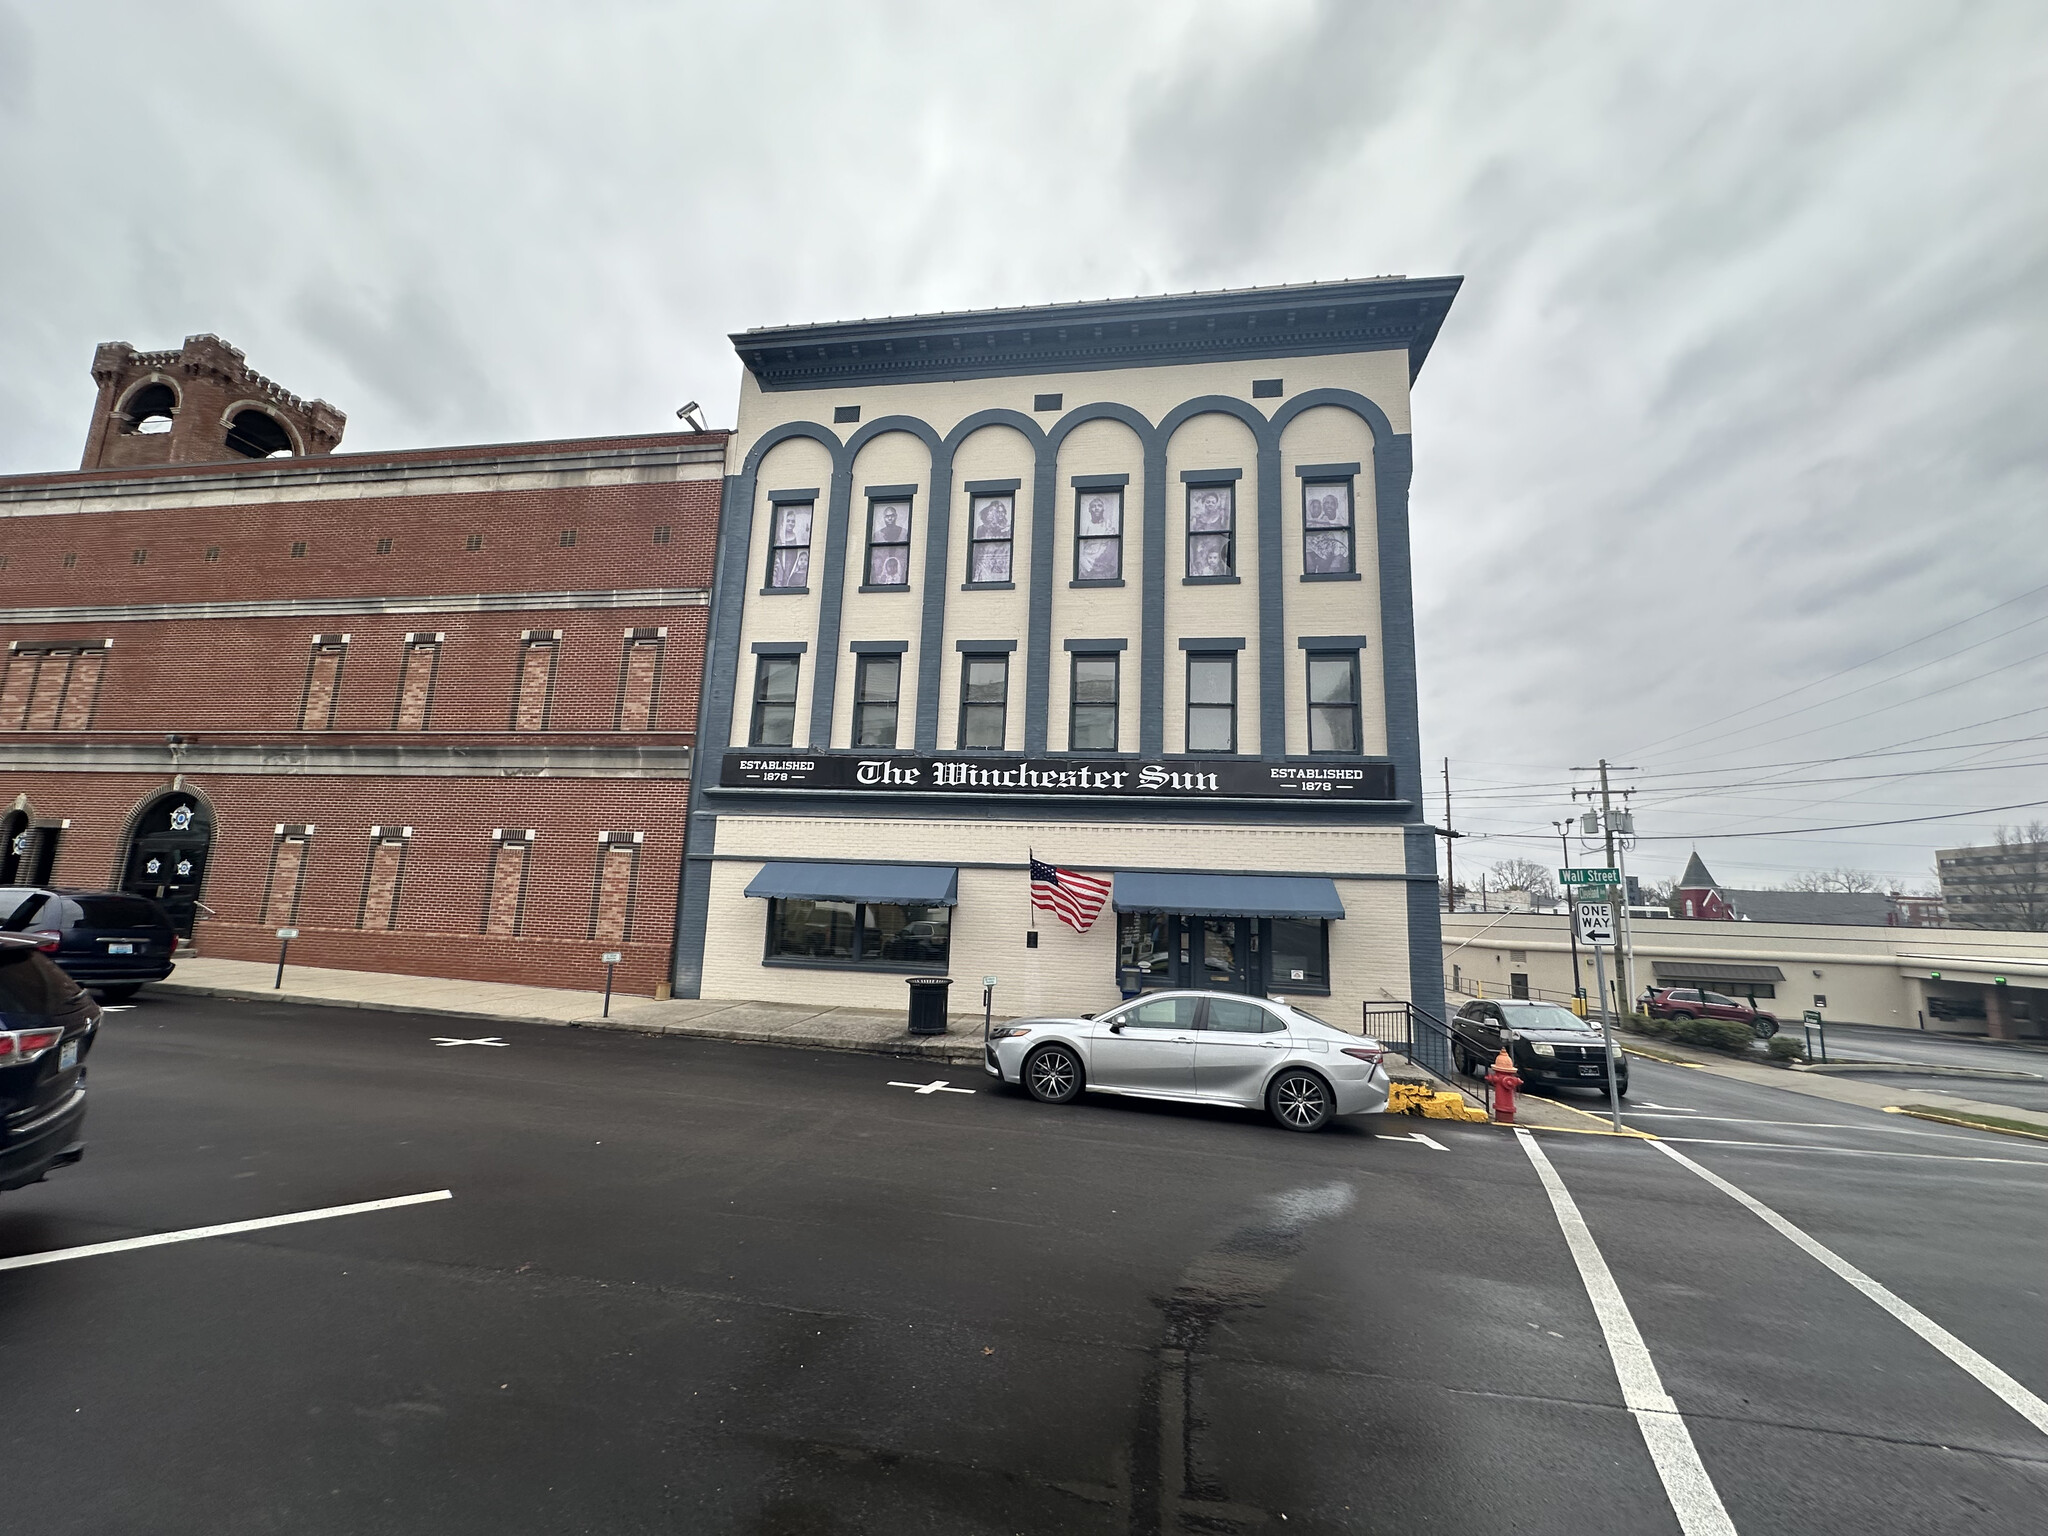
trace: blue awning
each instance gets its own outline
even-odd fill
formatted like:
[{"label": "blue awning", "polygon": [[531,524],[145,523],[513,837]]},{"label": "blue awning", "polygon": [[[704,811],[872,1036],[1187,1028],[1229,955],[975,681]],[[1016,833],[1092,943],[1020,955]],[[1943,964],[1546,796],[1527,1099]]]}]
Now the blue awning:
[{"label": "blue awning", "polygon": [[1118,911],[1149,911],[1191,916],[1228,916],[1343,919],[1346,914],[1333,881],[1324,877],[1117,872],[1114,876],[1113,905]]},{"label": "blue awning", "polygon": [[951,866],[901,865],[779,861],[766,863],[745,889],[747,897],[818,899],[898,905],[951,906],[956,904],[957,868]]}]

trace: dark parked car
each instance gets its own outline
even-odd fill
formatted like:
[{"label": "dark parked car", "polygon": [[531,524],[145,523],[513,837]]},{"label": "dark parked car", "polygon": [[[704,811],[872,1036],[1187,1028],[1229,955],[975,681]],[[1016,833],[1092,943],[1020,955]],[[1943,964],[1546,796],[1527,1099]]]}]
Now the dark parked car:
[{"label": "dark parked car", "polygon": [[[1557,1004],[1527,1000],[1487,999],[1466,1003],[1452,1019],[1452,1047],[1458,1069],[1468,1075],[1483,1075],[1505,1046],[1526,1087],[1571,1086],[1607,1091],[1607,1070],[1603,1060],[1603,1037],[1598,1023]],[[1616,1093],[1624,1096],[1628,1090],[1628,1063],[1617,1045],[1613,1072]]]},{"label": "dark parked car", "polygon": [[1642,1010],[1657,1018],[1707,1018],[1729,1020],[1750,1025],[1759,1038],[1768,1039],[1777,1033],[1778,1019],[1741,1001],[1713,991],[1696,988],[1666,987],[1649,989],[1642,1000]]},{"label": "dark parked car", "polygon": [[145,982],[164,979],[172,973],[177,935],[165,910],[149,898],[129,894],[18,886],[0,888],[0,932],[27,933],[72,978],[99,991],[110,1002],[133,996]]},{"label": "dark parked car", "polygon": [[85,1057],[89,1054],[101,1015],[90,995],[43,954],[34,938],[0,932],[0,1192],[39,1181],[51,1168],[77,1162],[85,1149],[78,1137],[85,1115]]}]

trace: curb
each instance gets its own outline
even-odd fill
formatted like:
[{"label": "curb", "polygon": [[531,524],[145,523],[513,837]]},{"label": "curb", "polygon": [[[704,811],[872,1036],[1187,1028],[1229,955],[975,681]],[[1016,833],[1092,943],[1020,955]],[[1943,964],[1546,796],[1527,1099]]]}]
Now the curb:
[{"label": "curb", "polygon": [[1974,1130],[2044,1141],[2048,1141],[2048,1130],[2033,1130],[2020,1128],[2012,1124],[1996,1124],[1939,1113],[1917,1106],[1885,1106],[1882,1112],[1902,1115]]},{"label": "curb", "polygon": [[983,1052],[979,1042],[950,1041],[928,1045],[915,1038],[864,1041],[829,1035],[763,1031],[725,1031],[683,1024],[643,1023],[621,1018],[577,1020],[506,1013],[485,1013],[428,1006],[290,994],[272,990],[168,981],[150,984],[153,992],[406,1014],[427,1018],[612,1031],[911,1058],[980,1066]]}]

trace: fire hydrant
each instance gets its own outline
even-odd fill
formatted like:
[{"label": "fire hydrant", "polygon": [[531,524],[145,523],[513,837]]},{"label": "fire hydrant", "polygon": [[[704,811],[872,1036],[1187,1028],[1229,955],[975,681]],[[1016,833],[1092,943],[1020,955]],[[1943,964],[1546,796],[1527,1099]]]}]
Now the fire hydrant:
[{"label": "fire hydrant", "polygon": [[1511,1124],[1514,1120],[1515,1108],[1515,1090],[1522,1081],[1507,1050],[1502,1048],[1487,1075],[1487,1081],[1493,1086],[1495,1119],[1497,1123]]}]

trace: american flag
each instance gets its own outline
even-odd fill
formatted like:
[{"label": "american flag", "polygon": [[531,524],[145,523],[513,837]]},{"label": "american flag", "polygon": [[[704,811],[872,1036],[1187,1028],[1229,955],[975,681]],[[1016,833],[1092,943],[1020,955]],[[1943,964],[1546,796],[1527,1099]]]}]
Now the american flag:
[{"label": "american flag", "polygon": [[1033,856],[1029,866],[1032,904],[1034,908],[1050,911],[1077,932],[1086,932],[1093,924],[1112,888],[1111,880],[1058,868]]}]

